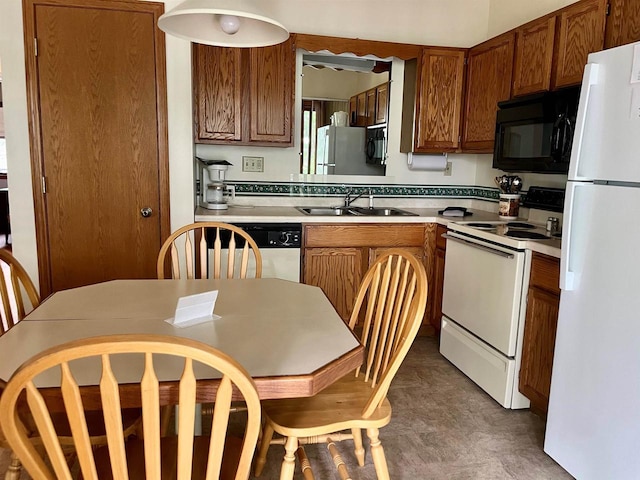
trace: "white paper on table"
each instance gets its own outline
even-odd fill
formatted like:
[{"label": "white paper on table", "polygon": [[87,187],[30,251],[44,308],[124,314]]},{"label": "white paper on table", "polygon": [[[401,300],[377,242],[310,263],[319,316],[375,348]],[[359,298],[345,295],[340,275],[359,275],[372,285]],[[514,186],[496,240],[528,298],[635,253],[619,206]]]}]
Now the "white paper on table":
[{"label": "white paper on table", "polygon": [[175,317],[165,320],[175,327],[182,328],[195,325],[209,321],[221,318],[213,313],[218,294],[218,290],[212,291],[178,298]]}]

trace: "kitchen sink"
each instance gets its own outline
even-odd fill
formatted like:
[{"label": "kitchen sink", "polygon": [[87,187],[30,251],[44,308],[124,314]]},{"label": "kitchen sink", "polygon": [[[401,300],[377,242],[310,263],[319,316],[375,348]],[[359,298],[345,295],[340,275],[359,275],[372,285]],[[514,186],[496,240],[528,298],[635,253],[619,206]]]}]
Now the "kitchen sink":
[{"label": "kitchen sink", "polygon": [[296,207],[299,211],[307,215],[320,216],[332,216],[351,215],[355,215],[350,207]]},{"label": "kitchen sink", "polygon": [[376,207],[372,208],[360,207],[295,207],[301,212],[307,215],[318,216],[340,216],[344,215],[355,216],[414,216],[414,213],[395,208]]},{"label": "kitchen sink", "polygon": [[371,208],[357,207],[352,208],[355,215],[378,216],[414,216],[418,214],[396,208],[377,207]]}]

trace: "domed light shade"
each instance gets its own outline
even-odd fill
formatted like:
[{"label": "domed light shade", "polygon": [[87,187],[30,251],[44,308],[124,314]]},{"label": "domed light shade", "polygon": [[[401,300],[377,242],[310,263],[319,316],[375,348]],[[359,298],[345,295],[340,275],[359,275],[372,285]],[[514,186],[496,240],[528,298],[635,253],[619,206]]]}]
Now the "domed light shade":
[{"label": "domed light shade", "polygon": [[283,25],[265,15],[256,8],[256,2],[251,0],[187,0],[165,14],[159,18],[158,23],[159,28],[168,34],[197,43],[217,46],[234,47],[259,47],[277,44],[284,41],[289,37],[289,33]]}]

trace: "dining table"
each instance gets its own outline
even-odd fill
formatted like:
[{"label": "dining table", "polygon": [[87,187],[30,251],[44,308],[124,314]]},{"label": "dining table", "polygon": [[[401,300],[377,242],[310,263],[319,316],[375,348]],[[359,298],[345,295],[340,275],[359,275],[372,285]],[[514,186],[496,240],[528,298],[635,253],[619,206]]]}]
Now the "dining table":
[{"label": "dining table", "polygon": [[[312,396],[362,364],[364,357],[363,347],[348,325],[341,319],[320,288],[275,278],[256,279],[192,280],[116,280],[55,292],[0,338],[0,378],[6,381],[29,358],[52,347],[74,340],[107,335],[134,334],[160,334],[193,339],[214,347],[231,356],[245,368],[254,380],[261,400]],[[173,319],[179,298],[212,291],[219,292],[213,312],[220,317],[180,329],[166,320]],[[135,361],[124,356],[112,364],[119,382],[122,408],[140,406],[139,384],[144,360]],[[183,365],[168,355],[154,363],[160,383],[160,400],[165,405],[177,404],[179,381]],[[95,366],[89,363],[73,372],[81,388],[85,409],[100,408],[99,381],[99,360]],[[51,372],[36,378],[36,385],[43,393],[50,408],[63,408],[59,393],[59,374]],[[197,387],[197,401],[204,403],[214,398],[219,380],[209,372],[196,369]]]}]

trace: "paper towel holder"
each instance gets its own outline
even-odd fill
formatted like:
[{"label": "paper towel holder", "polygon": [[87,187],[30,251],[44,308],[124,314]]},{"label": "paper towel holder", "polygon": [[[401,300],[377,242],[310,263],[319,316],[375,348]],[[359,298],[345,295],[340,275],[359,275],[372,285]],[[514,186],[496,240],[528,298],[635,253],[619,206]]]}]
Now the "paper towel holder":
[{"label": "paper towel holder", "polygon": [[407,165],[409,170],[426,171],[446,171],[448,160],[448,153],[444,152],[440,154],[417,154],[410,152],[407,155]]}]

